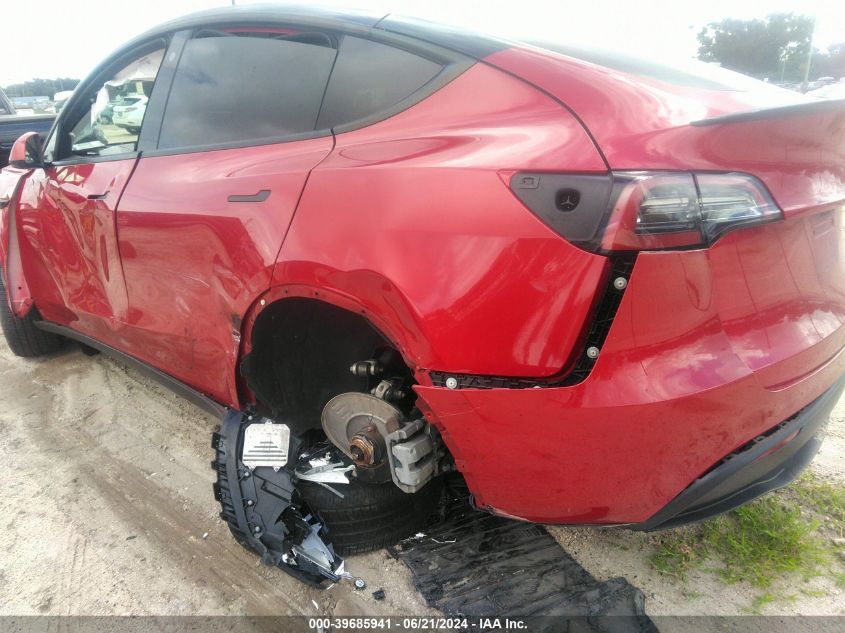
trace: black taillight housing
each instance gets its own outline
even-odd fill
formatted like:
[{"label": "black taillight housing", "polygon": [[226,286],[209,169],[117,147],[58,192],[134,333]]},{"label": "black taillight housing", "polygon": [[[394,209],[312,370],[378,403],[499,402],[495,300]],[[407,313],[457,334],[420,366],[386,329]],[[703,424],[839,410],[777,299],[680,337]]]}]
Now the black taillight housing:
[{"label": "black taillight housing", "polygon": [[655,250],[702,247],[713,243],[728,231],[782,219],[783,214],[761,182],[753,176],[742,173],[702,173],[655,171],[623,171],[599,175],[571,174],[514,174],[510,179],[511,188],[523,203],[563,237],[584,249],[596,252]]}]

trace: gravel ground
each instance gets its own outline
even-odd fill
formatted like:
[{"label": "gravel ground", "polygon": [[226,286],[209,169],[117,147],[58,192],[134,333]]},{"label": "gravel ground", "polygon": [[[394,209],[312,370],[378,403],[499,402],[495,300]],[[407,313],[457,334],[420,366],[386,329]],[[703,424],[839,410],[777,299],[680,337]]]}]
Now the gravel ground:
[{"label": "gravel ground", "polygon": [[[348,582],[323,591],[307,588],[276,569],[261,566],[255,556],[238,547],[219,518],[212,494],[210,434],[218,421],[143,376],[104,356],[86,357],[73,346],[48,360],[32,361],[15,358],[0,340],[0,479],[6,483],[0,509],[6,527],[0,531],[0,615],[52,614],[57,615],[330,615],[433,614],[412,586],[408,570],[383,551],[348,559],[347,569],[369,583],[366,591],[355,591]],[[647,536],[618,530],[550,528],[553,535],[592,573],[602,579],[621,575],[644,591],[649,614],[744,614],[751,601],[750,589],[719,585],[710,573],[682,587],[649,570]],[[845,404],[839,404],[823,451],[813,466],[823,476],[845,483]],[[830,595],[768,606],[766,613],[845,613],[844,591],[822,584]],[[387,599],[375,602],[370,592],[384,587]]]}]

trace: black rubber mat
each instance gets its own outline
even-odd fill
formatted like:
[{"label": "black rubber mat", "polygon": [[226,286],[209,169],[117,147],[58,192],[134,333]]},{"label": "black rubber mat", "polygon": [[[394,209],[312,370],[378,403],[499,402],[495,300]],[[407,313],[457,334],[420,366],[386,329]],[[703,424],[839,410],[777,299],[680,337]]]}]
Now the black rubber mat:
[{"label": "black rubber mat", "polygon": [[[426,530],[423,537],[409,539],[391,549],[391,554],[404,562],[412,572],[414,584],[429,604],[450,616],[503,617],[563,616],[581,620],[577,630],[650,632],[658,630],[644,613],[644,595],[622,577],[600,582],[575,561],[542,526],[504,519],[474,510],[469,506],[467,496],[453,486],[443,507],[443,516]],[[601,616],[626,616],[608,618]]]}]

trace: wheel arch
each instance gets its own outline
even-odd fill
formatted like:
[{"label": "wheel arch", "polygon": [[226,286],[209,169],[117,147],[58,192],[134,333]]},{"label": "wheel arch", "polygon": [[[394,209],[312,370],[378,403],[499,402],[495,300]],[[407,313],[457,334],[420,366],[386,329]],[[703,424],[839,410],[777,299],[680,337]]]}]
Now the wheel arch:
[{"label": "wheel arch", "polygon": [[[307,349],[308,358],[292,358],[291,362],[301,373],[293,374],[293,367],[274,367],[273,371],[282,370],[282,376],[294,381],[289,390],[296,390],[296,380],[302,380],[308,390],[307,378],[320,364],[321,360],[311,357],[330,353],[334,362],[325,379],[324,389],[329,389],[328,380],[338,380],[338,391],[358,390],[353,376],[348,370],[351,363],[369,358],[374,351],[383,347],[395,350],[418,384],[430,384],[428,374],[415,363],[413,349],[409,346],[408,333],[398,329],[389,319],[368,307],[356,297],[329,289],[305,284],[290,284],[273,287],[257,299],[243,318],[240,350],[236,367],[241,402],[263,406],[275,415],[279,413],[278,404],[267,391],[267,384],[257,378],[259,373],[266,370],[270,354],[276,363],[280,356],[277,345],[297,344],[296,353]],[[287,327],[292,334],[276,335]],[[314,413],[313,407],[308,407],[312,418]]]}]

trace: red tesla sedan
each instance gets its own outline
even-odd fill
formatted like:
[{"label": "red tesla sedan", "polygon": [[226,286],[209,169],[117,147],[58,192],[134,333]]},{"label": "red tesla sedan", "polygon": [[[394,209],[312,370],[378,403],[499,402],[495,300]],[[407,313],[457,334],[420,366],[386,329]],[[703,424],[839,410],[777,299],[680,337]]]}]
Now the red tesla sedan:
[{"label": "red tesla sedan", "polygon": [[[460,471],[478,509],[537,522],[664,528],[722,512],[791,481],[816,453],[824,423],[845,384],[845,268],[842,255],[845,193],[845,101],[816,102],[710,66],[678,68],[605,53],[508,42],[413,20],[312,10],[235,8],[200,13],[163,25],[123,46],[78,87],[45,140],[31,134],[20,138],[0,179],[3,331],[13,352],[23,356],[45,355],[70,338],[138,365],[224,419],[213,441],[222,514],[240,542],[307,581],[340,576],[340,555],[388,544],[416,529],[439,498],[444,472]],[[131,104],[141,128],[117,126],[101,113],[115,103]]]}]

